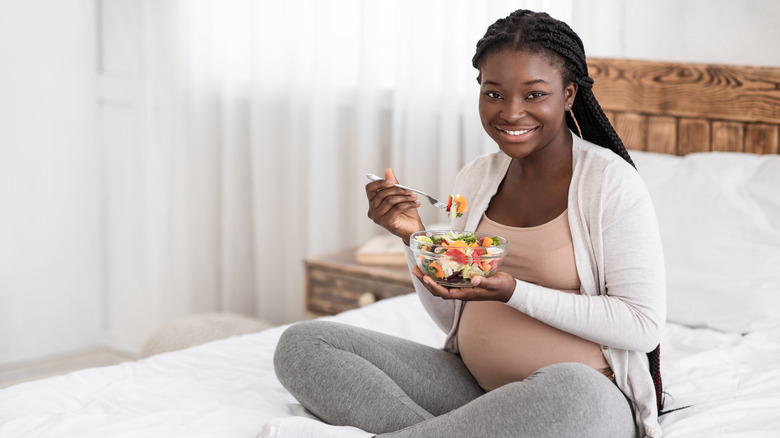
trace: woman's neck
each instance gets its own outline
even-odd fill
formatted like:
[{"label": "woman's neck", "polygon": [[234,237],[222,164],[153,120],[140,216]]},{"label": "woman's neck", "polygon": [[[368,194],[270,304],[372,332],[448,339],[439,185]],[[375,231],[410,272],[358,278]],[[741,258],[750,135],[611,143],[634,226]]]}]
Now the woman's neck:
[{"label": "woman's neck", "polygon": [[563,175],[570,175],[572,168],[572,150],[573,140],[571,131],[567,129],[546,146],[523,158],[513,158],[506,175],[509,181],[547,180],[557,178]]}]

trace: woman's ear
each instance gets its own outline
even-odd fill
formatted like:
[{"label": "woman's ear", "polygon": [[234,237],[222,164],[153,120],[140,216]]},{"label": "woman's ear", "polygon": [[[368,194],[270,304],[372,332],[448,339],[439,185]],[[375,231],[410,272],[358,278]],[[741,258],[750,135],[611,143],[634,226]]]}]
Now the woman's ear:
[{"label": "woman's ear", "polygon": [[575,98],[578,90],[578,86],[575,82],[570,82],[566,87],[564,91],[565,101],[565,105],[567,110],[573,108]]}]

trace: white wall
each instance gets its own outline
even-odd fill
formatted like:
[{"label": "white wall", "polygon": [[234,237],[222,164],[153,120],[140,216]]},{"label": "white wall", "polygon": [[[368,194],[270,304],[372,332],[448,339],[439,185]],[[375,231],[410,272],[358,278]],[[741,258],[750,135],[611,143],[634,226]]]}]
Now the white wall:
[{"label": "white wall", "polygon": [[148,103],[147,61],[151,54],[144,51],[148,47],[144,27],[150,18],[144,9],[147,2],[128,0],[95,0],[99,6],[97,16],[99,45],[97,74],[99,103],[97,108],[100,126],[99,145],[105,157],[105,245],[106,251],[105,292],[107,304],[105,310],[107,343],[113,348],[130,353],[139,353],[145,341],[166,319],[171,292],[164,284],[165,272],[168,268],[165,242],[168,238],[159,231],[165,228],[157,224],[155,203],[164,204],[169,198],[162,188],[154,185],[159,179],[155,168],[166,165],[159,159],[166,147],[150,142],[146,134],[149,128],[145,115],[145,107]]},{"label": "white wall", "polygon": [[571,25],[584,41],[587,56],[616,57],[651,60],[770,66],[780,66],[780,49],[777,45],[780,40],[780,0],[666,0],[644,1],[618,0],[575,0]]},{"label": "white wall", "polygon": [[70,351],[95,347],[102,340],[102,268],[100,156],[96,142],[93,21],[90,3],[77,0],[0,0],[0,366]]}]

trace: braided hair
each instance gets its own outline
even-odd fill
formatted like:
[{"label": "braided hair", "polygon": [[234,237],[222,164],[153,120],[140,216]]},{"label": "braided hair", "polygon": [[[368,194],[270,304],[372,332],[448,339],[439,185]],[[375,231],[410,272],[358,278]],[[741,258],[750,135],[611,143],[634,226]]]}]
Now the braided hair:
[{"label": "braided hair", "polygon": [[[636,167],[621,140],[601,108],[592,91],[593,79],[589,77],[583,43],[577,34],[565,23],[555,19],[547,14],[525,10],[517,10],[505,18],[498,20],[488,28],[483,38],[479,40],[472,61],[473,66],[478,69],[486,54],[509,48],[544,55],[564,73],[564,80],[578,84],[578,89],[572,110],[576,119],[580,122],[579,126],[569,113],[566,114],[566,122],[570,130],[580,132],[582,138],[600,146],[608,148]],[[663,413],[663,391],[660,370],[660,344],[652,352],[647,353],[650,373],[654,383],[656,395],[656,404],[659,414]],[[476,79],[481,83],[481,75]]]},{"label": "braided hair", "polygon": [[[505,18],[500,19],[490,26],[483,37],[478,41],[475,54],[472,60],[473,66],[478,69],[486,54],[495,52],[508,48],[527,51],[544,55],[561,68],[565,80],[579,85],[572,109],[576,122],[568,112],[565,117],[569,129],[580,132],[582,138],[600,146],[605,147],[615,152],[635,167],[633,162],[622,142],[601,108],[592,91],[593,80],[589,77],[583,43],[576,33],[565,23],[553,18],[546,13],[535,12],[527,10],[517,10]],[[481,75],[476,79],[481,82]],[[581,122],[578,127],[576,121]]]}]

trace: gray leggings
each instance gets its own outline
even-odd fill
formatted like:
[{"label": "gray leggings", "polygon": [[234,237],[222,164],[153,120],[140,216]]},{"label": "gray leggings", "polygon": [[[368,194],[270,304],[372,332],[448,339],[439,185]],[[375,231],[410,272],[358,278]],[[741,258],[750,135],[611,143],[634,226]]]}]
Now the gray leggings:
[{"label": "gray leggings", "polygon": [[284,332],[276,349],[274,364],[277,376],[286,389],[306,408],[328,424],[357,426],[380,437],[532,437],[536,438],[553,437],[636,437],[636,428],[629,402],[615,384],[593,368],[579,363],[561,363],[542,368],[523,381],[508,384],[487,393],[479,386],[458,355],[403,339],[343,324],[321,321],[310,321],[294,324]]}]

